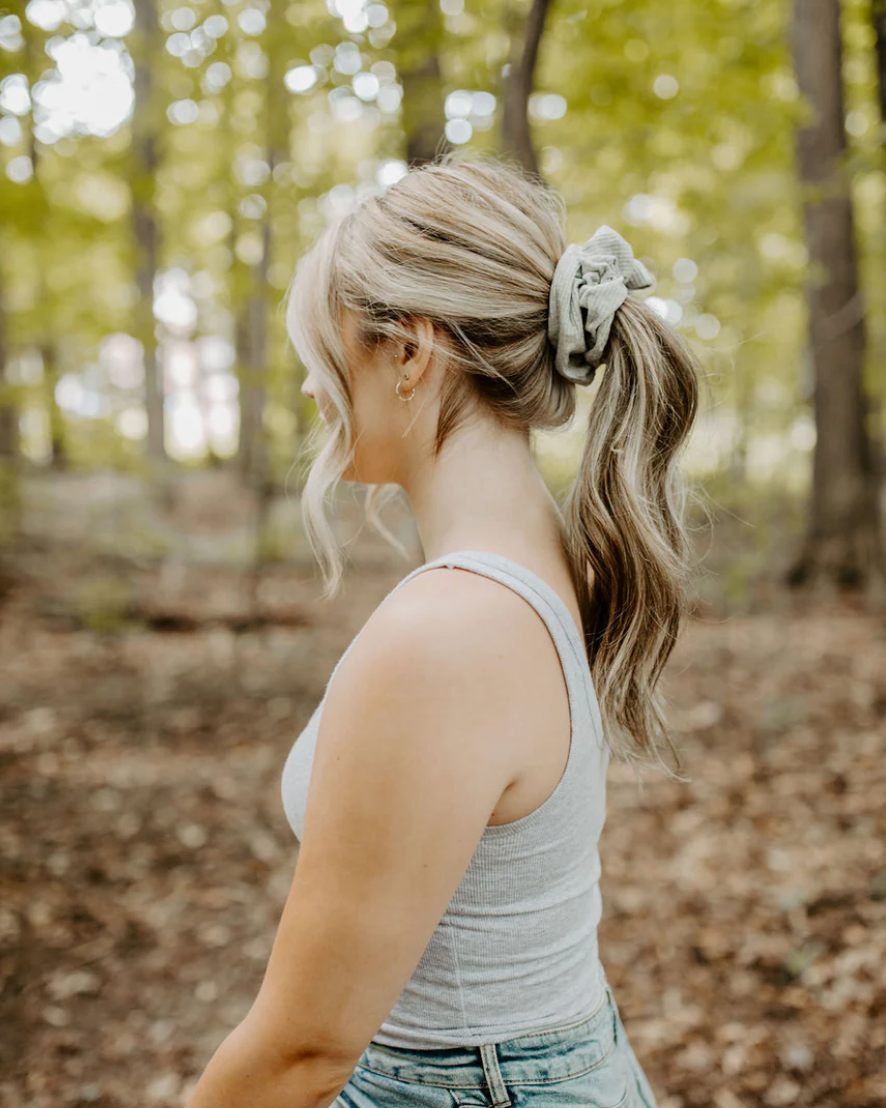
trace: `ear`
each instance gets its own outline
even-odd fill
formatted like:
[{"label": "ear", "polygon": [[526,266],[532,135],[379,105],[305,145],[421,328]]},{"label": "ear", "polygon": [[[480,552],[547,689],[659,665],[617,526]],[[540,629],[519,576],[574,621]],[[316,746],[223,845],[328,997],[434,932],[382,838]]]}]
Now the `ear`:
[{"label": "ear", "polygon": [[404,374],[408,374],[410,383],[414,385],[421,379],[431,362],[435,332],[434,324],[426,318],[413,318],[404,324],[409,334],[399,343],[395,358],[398,368],[403,368]]}]

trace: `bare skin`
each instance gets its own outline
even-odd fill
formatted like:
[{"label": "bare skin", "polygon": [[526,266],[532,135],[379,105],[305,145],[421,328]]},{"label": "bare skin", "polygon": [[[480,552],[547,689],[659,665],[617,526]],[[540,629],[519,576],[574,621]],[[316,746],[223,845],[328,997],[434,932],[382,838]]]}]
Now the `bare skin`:
[{"label": "bare skin", "polygon": [[[562,777],[569,751],[569,710],[562,670],[548,630],[533,607],[501,583],[463,569],[426,570],[387,598],[372,613],[330,686],[319,731],[298,864],[259,994],[249,1013],[216,1053],[187,1108],[231,1108],[252,1102],[270,1108],[324,1108],[331,1104],[403,990],[466,870],[486,826],[518,820],[544,802]],[[578,606],[560,545],[558,511],[520,434],[502,430],[478,413],[433,460],[431,446],[437,421],[440,372],[428,345],[432,325],[419,320],[411,349],[381,349],[371,359],[355,344],[352,320],[345,318],[344,336],[353,365],[356,454],[345,480],[400,483],[411,500],[426,560],[465,549],[498,552],[531,569],[555,588],[580,627]],[[328,401],[319,382],[309,377],[302,388],[328,418]],[[398,379],[405,396],[415,387],[414,399],[403,403],[394,391]]]},{"label": "bare skin", "polygon": [[[427,561],[456,550],[484,550],[501,553],[535,571],[557,591],[580,629],[579,607],[559,542],[557,507],[534,462],[524,438],[514,431],[505,431],[480,416],[461,429],[435,461],[431,452],[438,419],[440,374],[427,345],[433,330],[425,320],[416,324],[416,350],[381,350],[369,365],[356,343],[353,317],[345,316],[344,337],[355,364],[367,370],[354,375],[355,462],[343,478],[368,483],[397,483],[407,492]],[[519,625],[509,629],[520,636],[530,682],[523,687],[524,713],[520,736],[509,730],[513,775],[488,823],[508,823],[536,809],[553,790],[563,773],[569,748],[569,716],[563,681],[548,633],[533,610],[522,599],[495,582],[470,573],[447,570],[426,572],[398,592],[396,601],[420,604],[419,596],[451,595],[452,588],[462,588],[469,603],[480,604],[494,592]],[[301,391],[316,402],[322,415],[327,404],[320,384],[309,375]],[[411,401],[400,401],[394,389],[399,379],[404,396],[415,390]],[[452,575],[467,579],[453,586]]]}]

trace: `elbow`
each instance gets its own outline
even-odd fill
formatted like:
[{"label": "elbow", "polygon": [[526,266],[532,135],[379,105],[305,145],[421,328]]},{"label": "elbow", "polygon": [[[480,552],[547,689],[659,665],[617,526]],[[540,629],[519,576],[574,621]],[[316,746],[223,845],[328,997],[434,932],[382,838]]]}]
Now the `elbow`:
[{"label": "elbow", "polygon": [[215,1053],[196,1086],[186,1108],[285,1108],[329,1108],[347,1083],[354,1069],[338,1059],[312,1052],[284,1053],[257,1037],[247,1018],[230,1033]]}]

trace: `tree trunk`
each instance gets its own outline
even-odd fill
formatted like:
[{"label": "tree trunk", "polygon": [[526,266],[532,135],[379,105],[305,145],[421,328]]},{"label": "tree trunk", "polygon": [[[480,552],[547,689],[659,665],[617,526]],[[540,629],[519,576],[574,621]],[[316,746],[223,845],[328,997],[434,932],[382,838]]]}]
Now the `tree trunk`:
[{"label": "tree trunk", "polygon": [[[64,419],[55,394],[58,381],[56,325],[56,305],[53,291],[47,286],[45,266],[40,265],[37,274],[37,302],[44,306],[37,323],[37,332],[33,337],[34,344],[39,348],[43,370],[43,388],[50,442],[50,465],[56,469],[64,469],[67,463]],[[49,203],[43,183],[43,152],[36,141],[33,114],[27,123],[27,139],[33,174],[30,186],[36,226],[43,242],[51,244],[57,240],[54,223],[57,216],[57,210]],[[41,76],[45,55],[44,42],[37,41],[37,29],[27,20],[23,23],[25,66],[31,88]]]},{"label": "tree trunk", "polygon": [[135,314],[135,332],[143,347],[145,402],[148,428],[147,449],[149,458],[162,461],[166,456],[164,426],[164,391],[161,368],[158,363],[153,300],[158,261],[158,232],[155,204],[156,175],[158,164],[157,141],[159,126],[155,85],[151,67],[163,48],[158,31],[158,17],[155,0],[140,0],[135,6],[136,33],[133,44],[135,101],[132,120],[132,146],[133,168],[132,193],[132,225],[137,257],[136,278],[139,296]]},{"label": "tree trunk", "polygon": [[268,278],[273,248],[273,176],[275,168],[287,159],[289,144],[288,98],[285,92],[284,77],[288,55],[288,42],[279,7],[271,5],[264,45],[268,56],[268,73],[265,85],[265,158],[269,167],[268,184],[262,191],[266,206],[260,224],[262,248],[259,260],[250,267],[249,289],[243,313],[238,322],[238,363],[241,367],[240,424],[238,459],[244,479],[256,490],[262,491],[270,479],[269,455],[264,416],[267,401],[269,308],[270,288]]},{"label": "tree trunk", "polygon": [[798,129],[796,140],[797,159],[804,200],[804,225],[810,263],[807,291],[810,354],[813,368],[816,433],[808,530],[801,552],[789,572],[788,581],[792,586],[810,585],[819,580],[847,588],[862,588],[873,578],[886,576],[879,516],[878,491],[862,378],[865,347],[864,305],[858,282],[851,195],[841,162],[845,151],[839,0],[794,0],[791,34],[795,70],[800,92],[814,111],[813,119]]},{"label": "tree trunk", "polygon": [[41,346],[41,356],[43,367],[43,383],[49,429],[51,466],[58,470],[65,470],[68,463],[64,418],[56,397],[56,389],[58,382],[57,349],[55,342],[52,338],[47,338]]},{"label": "tree trunk", "polygon": [[406,142],[406,162],[410,167],[431,162],[450,148],[445,132],[445,115],[439,49],[443,28],[438,0],[401,0],[389,5],[395,17],[397,32],[392,44],[397,52],[397,69],[403,90],[402,113]]},{"label": "tree trunk", "polygon": [[872,22],[875,32],[875,40],[877,65],[878,87],[878,99],[881,117],[881,121],[886,121],[886,0],[871,0],[871,14]]},{"label": "tree trunk", "polygon": [[511,58],[504,83],[501,140],[503,152],[514,157],[527,172],[539,176],[539,170],[528,117],[528,101],[533,88],[534,74],[550,0],[533,0],[522,34],[511,32]]},{"label": "tree trunk", "polygon": [[20,511],[17,462],[19,449],[18,418],[11,384],[8,379],[8,350],[6,338],[6,318],[3,294],[2,275],[0,270],[0,554],[4,545],[14,542],[20,528]]},{"label": "tree trunk", "polygon": [[0,462],[6,463],[16,458],[18,451],[18,422],[12,387],[8,379],[9,359],[8,355],[5,302],[2,284],[0,284]]},{"label": "tree trunk", "polygon": [[[241,472],[246,482],[256,488],[260,488],[266,475],[267,457],[264,428],[264,413],[266,398],[267,347],[267,262],[265,253],[261,262],[251,268],[252,284],[241,324],[242,363],[238,455]],[[266,253],[270,248],[270,228],[266,223],[262,229],[263,248]]]},{"label": "tree trunk", "polygon": [[[871,14],[875,35],[878,101],[881,120],[881,133],[884,137],[883,145],[886,145],[886,110],[886,0],[872,0]],[[886,477],[886,452],[882,438],[877,434],[872,442],[875,458],[875,469],[879,472],[881,484]],[[880,428],[884,426],[881,419]]]}]

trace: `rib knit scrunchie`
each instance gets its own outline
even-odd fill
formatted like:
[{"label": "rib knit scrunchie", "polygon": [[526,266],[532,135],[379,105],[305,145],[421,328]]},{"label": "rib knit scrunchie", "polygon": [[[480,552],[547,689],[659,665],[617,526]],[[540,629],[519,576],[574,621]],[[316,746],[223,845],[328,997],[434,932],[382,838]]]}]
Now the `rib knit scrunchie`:
[{"label": "rib knit scrunchie", "polygon": [[556,265],[549,300],[548,336],[556,351],[555,364],[557,372],[567,379],[581,385],[590,384],[603,357],[614,313],[626,299],[629,290],[654,287],[655,280],[647,268],[633,256],[632,248],[623,237],[607,225],[602,225],[584,245],[569,244]]}]

